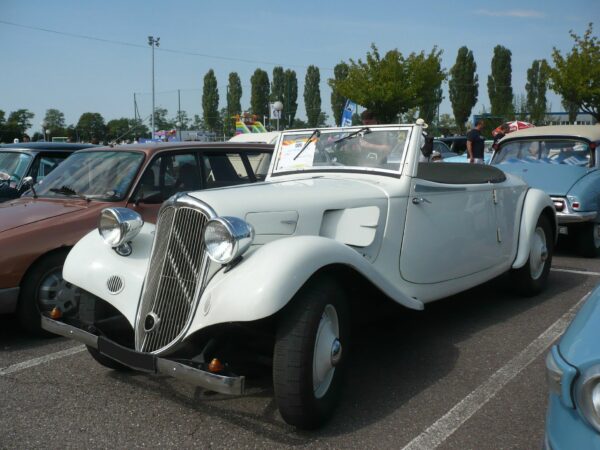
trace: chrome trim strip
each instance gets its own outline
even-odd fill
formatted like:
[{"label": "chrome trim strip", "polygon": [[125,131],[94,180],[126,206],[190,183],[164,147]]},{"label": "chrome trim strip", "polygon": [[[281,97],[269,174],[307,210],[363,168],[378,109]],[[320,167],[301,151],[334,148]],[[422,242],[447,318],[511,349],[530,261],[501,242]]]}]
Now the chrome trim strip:
[{"label": "chrome trim strip", "polygon": [[[156,368],[157,374],[166,375],[209,390],[225,394],[234,395],[243,395],[245,388],[245,376],[230,377],[216,374],[192,367],[173,361],[164,358],[156,357]],[[42,316],[41,323],[42,328],[53,333],[73,339],[91,347],[97,349],[98,345],[98,337],[92,334],[73,326]]]},{"label": "chrome trim strip", "polygon": [[563,224],[585,222],[595,220],[598,214],[598,213],[594,211],[588,212],[577,212],[572,210],[568,200],[566,197],[555,196],[551,196],[552,203],[560,202],[564,205],[564,209],[561,211],[556,211],[557,220],[559,224]]},{"label": "chrome trim strip", "polygon": [[441,187],[435,186],[431,186],[419,184],[415,184],[414,188],[414,192],[449,192],[464,191],[468,190],[464,187],[451,187],[447,186]]}]

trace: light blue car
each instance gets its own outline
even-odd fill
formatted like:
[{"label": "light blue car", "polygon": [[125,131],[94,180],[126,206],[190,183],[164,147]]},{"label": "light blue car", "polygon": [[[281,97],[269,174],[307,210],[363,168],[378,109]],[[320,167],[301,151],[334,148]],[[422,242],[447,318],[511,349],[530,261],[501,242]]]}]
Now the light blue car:
[{"label": "light blue car", "polygon": [[557,345],[553,346],[546,359],[547,379],[550,393],[546,421],[545,449],[559,450],[564,449],[600,450],[600,285],[591,294]]},{"label": "light blue car", "polygon": [[560,233],[570,236],[580,255],[591,257],[600,256],[600,160],[598,147],[600,143],[600,125],[571,125],[567,126],[549,126],[529,128],[511,133],[500,141],[499,148],[490,162],[505,172],[520,176],[532,187],[544,190],[553,199],[556,210]]}]

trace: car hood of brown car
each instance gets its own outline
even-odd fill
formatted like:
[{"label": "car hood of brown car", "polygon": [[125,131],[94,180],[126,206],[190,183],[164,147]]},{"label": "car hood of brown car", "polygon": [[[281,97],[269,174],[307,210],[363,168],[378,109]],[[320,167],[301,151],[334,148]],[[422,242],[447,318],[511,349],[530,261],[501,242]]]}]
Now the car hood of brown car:
[{"label": "car hood of brown car", "polygon": [[92,202],[88,202],[82,199],[67,199],[21,198],[16,200],[0,204],[0,233],[17,227],[73,213],[90,208],[99,209],[106,206],[106,203]]}]

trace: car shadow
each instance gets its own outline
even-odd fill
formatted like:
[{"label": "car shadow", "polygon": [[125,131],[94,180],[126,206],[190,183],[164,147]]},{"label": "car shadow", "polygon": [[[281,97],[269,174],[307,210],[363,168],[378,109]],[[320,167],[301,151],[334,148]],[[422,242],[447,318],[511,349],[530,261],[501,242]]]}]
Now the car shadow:
[{"label": "car shadow", "polygon": [[182,384],[167,377],[157,377],[110,372],[109,376],[131,385],[156,392],[162,397],[199,413],[197,429],[200,434],[204,420],[216,417],[225,422],[279,444],[294,446],[310,444],[322,438],[349,434],[375,423],[392,414],[412,399],[446,376],[453,370],[460,355],[459,344],[482,330],[515,317],[559,294],[580,285],[583,276],[551,274],[548,289],[540,295],[528,298],[516,297],[506,286],[508,281],[503,277],[467,291],[428,305],[424,311],[413,311],[398,307],[384,319],[363,325],[353,332],[352,356],[349,364],[346,384],[341,403],[332,420],[322,428],[311,432],[298,431],[281,420],[273,397],[272,378],[267,370],[261,378],[248,380],[248,393],[238,397],[211,394],[199,388],[184,388]]},{"label": "car shadow", "polygon": [[41,348],[48,345],[52,345],[67,340],[58,336],[38,337],[32,335],[22,328],[14,314],[0,314],[0,361],[3,352],[10,353],[32,348]]}]

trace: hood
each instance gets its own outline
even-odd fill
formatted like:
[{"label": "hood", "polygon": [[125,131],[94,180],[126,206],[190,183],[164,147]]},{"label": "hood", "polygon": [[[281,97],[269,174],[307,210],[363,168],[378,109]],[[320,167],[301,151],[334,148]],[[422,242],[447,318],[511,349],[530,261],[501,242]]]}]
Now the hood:
[{"label": "hood", "polygon": [[574,185],[574,184],[588,173],[590,169],[586,167],[580,167],[568,165],[549,164],[543,163],[503,163],[494,165],[505,172],[516,175],[524,179],[529,186],[542,190],[550,195],[565,196]]},{"label": "hood", "polygon": [[560,352],[567,362],[572,365],[580,367],[595,361],[600,361],[600,349],[597,343],[600,342],[600,287],[598,287],[592,293],[569,326],[560,341],[559,346]]},{"label": "hood", "polygon": [[33,198],[19,198],[18,199],[0,204],[0,233],[11,229],[17,227],[45,220],[91,208],[105,206],[100,204],[78,199],[74,200]]}]

